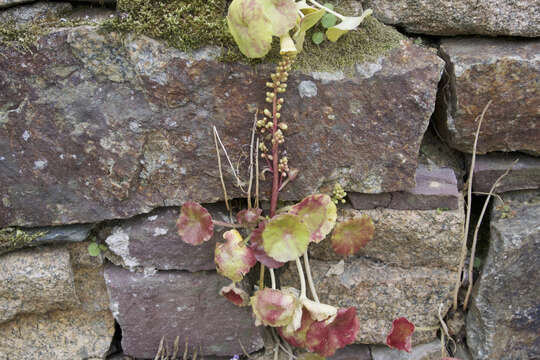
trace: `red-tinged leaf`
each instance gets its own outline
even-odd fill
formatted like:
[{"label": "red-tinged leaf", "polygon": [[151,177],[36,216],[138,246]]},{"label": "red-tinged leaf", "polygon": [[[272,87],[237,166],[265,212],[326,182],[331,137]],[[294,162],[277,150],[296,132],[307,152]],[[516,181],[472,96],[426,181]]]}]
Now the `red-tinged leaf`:
[{"label": "red-tinged leaf", "polygon": [[404,317],[393,320],[392,327],[391,331],[387,337],[386,343],[389,347],[410,352],[412,348],[411,343],[411,339],[415,328],[414,324],[409,321]]},{"label": "red-tinged leaf", "polygon": [[264,250],[269,256],[278,261],[283,262],[294,260],[303,254],[307,249],[310,239],[310,233],[307,227],[298,216],[291,214],[282,214],[276,216],[269,220],[262,234]]},{"label": "red-tinged leaf", "polygon": [[329,325],[324,321],[314,322],[307,333],[306,340],[306,346],[309,351],[318,353],[320,355],[326,357],[332,356],[336,350],[354,342],[359,329],[359,324],[354,306],[346,309],[339,309],[336,317]]},{"label": "red-tinged leaf", "polygon": [[354,254],[367,244],[368,241],[372,239],[375,231],[374,225],[370,217],[366,216],[359,218],[354,218],[337,224],[336,228],[335,228],[331,238],[331,243],[333,248],[336,253],[344,256],[348,256]]},{"label": "red-tinged leaf", "polygon": [[269,268],[275,269],[279,268],[285,264],[276,260],[270,257],[264,250],[262,236],[262,232],[264,231],[266,223],[264,222],[260,222],[257,228],[253,230],[251,234],[250,247],[253,251],[255,257],[257,261]]},{"label": "red-tinged leaf", "polygon": [[324,194],[314,194],[303,199],[300,203],[296,204],[290,209],[289,213],[299,216],[302,222],[306,224],[310,233],[310,241],[318,243],[324,239],[331,231],[335,225],[337,216],[337,210],[336,206],[330,197]]},{"label": "red-tinged leaf", "polygon": [[245,209],[238,212],[236,216],[237,218],[237,222],[243,225],[256,225],[257,222],[259,218],[262,213],[262,209],[258,208],[252,208],[250,209]]},{"label": "red-tinged leaf", "polygon": [[209,240],[213,234],[213,222],[210,213],[203,207],[199,204],[194,202],[188,202],[183,204],[179,217],[176,223],[178,233],[184,242],[193,245],[198,245]]},{"label": "red-tinged leaf", "polygon": [[249,305],[249,294],[245,291],[235,286],[236,284],[232,283],[229,285],[221,288],[219,293],[232,303],[238,306],[245,306]]},{"label": "red-tinged leaf", "polygon": [[305,348],[306,344],[306,337],[307,333],[311,326],[315,321],[311,317],[308,311],[304,308],[302,308],[302,315],[300,328],[294,331],[289,327],[285,326],[278,328],[278,332],[281,336],[286,341],[293,346],[301,348]]},{"label": "red-tinged leaf", "polygon": [[265,288],[257,291],[251,298],[251,302],[254,313],[256,317],[256,325],[262,324],[274,327],[279,327],[288,325],[292,320],[297,304],[297,299],[292,294],[269,288]]},{"label": "red-tinged leaf", "polygon": [[251,268],[257,263],[252,250],[248,247],[242,244],[243,240],[242,237],[238,231],[233,229],[226,232],[222,235],[227,242],[216,244],[214,261],[215,260],[217,272],[235,282],[241,281],[244,275],[248,273]]}]

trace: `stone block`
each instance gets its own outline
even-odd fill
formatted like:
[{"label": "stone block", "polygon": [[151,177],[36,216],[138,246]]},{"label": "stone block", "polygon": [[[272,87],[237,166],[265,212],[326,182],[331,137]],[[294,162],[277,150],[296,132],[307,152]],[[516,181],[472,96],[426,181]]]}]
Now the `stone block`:
[{"label": "stone block", "polygon": [[111,301],[111,309],[122,330],[122,348],[125,354],[138,358],[153,358],[157,350],[161,338],[165,337],[168,343],[172,344],[178,335],[182,345],[187,340],[191,350],[200,348],[199,355],[231,356],[235,354],[243,354],[240,342],[249,353],[263,348],[263,341],[260,328],[255,327],[250,307],[237,307],[218,294],[221,287],[227,284],[228,280],[213,272],[159,271],[151,275],[129,271],[109,264],[105,269],[105,278]]},{"label": "stone block", "polygon": [[492,100],[482,124],[477,147],[477,154],[498,151],[520,151],[540,155],[540,129],[538,125],[540,102],[540,89],[537,84],[540,73],[540,40],[467,38],[442,39],[440,46],[440,54],[447,62],[447,76],[441,84],[438,107],[435,118],[438,131],[448,144],[458,150],[467,153],[472,153],[475,133],[478,125],[475,120],[482,112],[485,106]]}]

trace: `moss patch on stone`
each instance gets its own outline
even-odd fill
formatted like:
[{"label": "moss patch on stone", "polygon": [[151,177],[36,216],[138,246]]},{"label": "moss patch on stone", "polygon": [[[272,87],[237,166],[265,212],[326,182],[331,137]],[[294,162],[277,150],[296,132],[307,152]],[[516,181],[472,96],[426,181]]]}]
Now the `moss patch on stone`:
[{"label": "moss patch on stone", "polygon": [[15,228],[5,228],[0,230],[0,255],[7,253],[14,250],[22,248],[29,245],[36,239],[46,234],[46,232],[39,232],[29,233],[19,229]]}]

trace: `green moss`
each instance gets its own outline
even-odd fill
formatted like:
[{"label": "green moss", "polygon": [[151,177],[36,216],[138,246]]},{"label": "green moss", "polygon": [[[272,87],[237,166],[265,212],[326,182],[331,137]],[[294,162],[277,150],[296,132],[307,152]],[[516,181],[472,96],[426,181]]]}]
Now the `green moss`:
[{"label": "green moss", "polygon": [[[193,0],[189,1],[171,0],[119,0],[117,6],[122,15],[107,21],[102,25],[103,30],[125,33],[131,32],[166,41],[169,45],[184,51],[190,51],[209,45],[221,47],[223,51],[220,61],[229,62],[240,62],[254,64],[263,63],[275,63],[280,58],[277,38],[269,54],[264,59],[248,59],[241,54],[227,28],[225,18],[229,2],[225,0]],[[312,44],[310,33],[306,38],[304,50],[298,57],[295,68],[310,71],[327,71],[350,68],[356,63],[372,59],[397,46],[404,37],[392,28],[382,24],[373,18],[368,17],[358,30],[346,34],[336,44],[326,41],[320,45]],[[352,14],[351,9],[337,9],[345,14]],[[317,28],[312,31],[321,30]]]},{"label": "green moss", "polygon": [[29,245],[36,239],[46,234],[46,232],[41,232],[29,233],[19,229],[13,228],[5,228],[0,230],[0,255],[14,250],[22,248]]}]

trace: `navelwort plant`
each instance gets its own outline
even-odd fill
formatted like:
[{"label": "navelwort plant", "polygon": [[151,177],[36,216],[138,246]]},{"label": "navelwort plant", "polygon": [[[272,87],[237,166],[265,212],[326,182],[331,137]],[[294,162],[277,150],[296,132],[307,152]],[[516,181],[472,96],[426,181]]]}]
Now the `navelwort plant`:
[{"label": "navelwort plant", "polygon": [[[219,290],[221,294],[237,306],[251,306],[258,325],[265,325],[275,329],[288,343],[324,357],[331,356],[338,349],[354,342],[359,330],[356,308],[338,308],[320,302],[312,279],[307,250],[310,243],[319,243],[331,233],[331,245],[335,252],[344,256],[352,255],[360,249],[374,236],[374,225],[369,217],[355,218],[336,224],[337,214],[336,202],[343,201],[346,194],[340,186],[335,186],[332,198],[325,194],[312,194],[293,206],[277,209],[279,192],[298,175],[298,170],[290,167],[289,160],[280,147],[285,142],[288,126],[282,116],[288,77],[296,55],[302,50],[307,31],[325,18],[326,38],[335,42],[344,34],[358,27],[371,10],[366,10],[360,17],[346,17],[313,0],[233,0],[228,9],[227,21],[230,31],[243,54],[250,58],[264,57],[271,48],[273,37],[279,37],[281,59],[266,85],[268,89],[265,99],[268,106],[261,111],[263,116],[255,121],[258,134],[255,157],[258,165],[259,154],[266,166],[263,172],[270,172],[272,182],[269,215],[264,217],[260,207],[257,191],[253,207],[248,191],[247,208],[236,214],[236,224],[213,220],[209,212],[198,203],[188,202],[183,205],[177,223],[178,232],[184,242],[198,246],[213,237],[214,225],[233,228],[223,234],[225,242],[216,244],[215,261],[218,273],[230,279],[233,283]],[[300,289],[288,287],[277,289],[274,270],[288,262],[294,262],[299,273]],[[396,319],[394,336],[387,342],[391,346],[410,349],[410,335],[414,326],[405,319]],[[258,288],[252,296],[237,285],[258,261],[261,265],[261,274]],[[270,271],[271,287],[265,287],[264,279],[265,266]],[[217,132],[214,128],[218,163],[221,169],[217,140]],[[306,278],[312,297],[308,298],[306,288]],[[247,235],[245,239],[237,229],[243,229]],[[304,257],[305,275],[300,259]],[[257,167],[256,177],[257,185],[260,175]],[[339,22],[331,21],[334,16]]]}]

